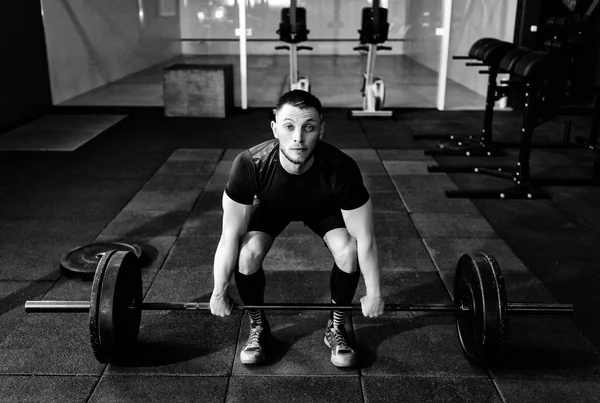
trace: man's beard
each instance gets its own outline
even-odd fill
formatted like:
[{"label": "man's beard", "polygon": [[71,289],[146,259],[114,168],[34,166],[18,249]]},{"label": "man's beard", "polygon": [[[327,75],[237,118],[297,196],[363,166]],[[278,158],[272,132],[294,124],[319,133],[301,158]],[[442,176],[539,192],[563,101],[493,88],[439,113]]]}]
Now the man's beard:
[{"label": "man's beard", "polygon": [[316,149],[316,146],[306,157],[302,158],[294,158],[287,154],[287,151],[282,148],[281,149],[282,153],[287,160],[293,164],[301,166],[310,161],[313,156]]}]

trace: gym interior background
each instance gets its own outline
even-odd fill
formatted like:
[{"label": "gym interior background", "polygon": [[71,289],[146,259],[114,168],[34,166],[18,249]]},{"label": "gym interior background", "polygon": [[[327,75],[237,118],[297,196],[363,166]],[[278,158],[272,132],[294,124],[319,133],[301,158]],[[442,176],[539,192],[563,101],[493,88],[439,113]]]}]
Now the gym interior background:
[{"label": "gym interior background", "polygon": [[[1,68],[4,75],[12,78],[1,95],[8,109],[3,115],[0,125],[25,117],[41,107],[55,105],[102,106],[162,106],[162,68],[181,61],[203,64],[227,63],[234,65],[235,106],[240,106],[239,42],[235,30],[240,21],[236,0],[175,0],[83,3],[72,0],[55,1],[43,0],[24,4],[9,4],[1,17],[4,21],[2,47],[6,60],[24,60],[24,64],[5,63]],[[565,15],[569,12],[559,1],[487,1],[396,0],[381,2],[388,10],[390,52],[378,52],[375,73],[386,79],[386,106],[391,107],[419,107],[445,109],[483,109],[487,78],[476,73],[462,61],[452,60],[452,56],[464,54],[478,38],[491,37],[533,47],[543,40],[544,21],[548,16]],[[370,2],[363,0],[347,0],[317,1],[303,0],[297,6],[307,6],[308,36],[312,51],[299,54],[299,70],[312,78],[314,91],[327,107],[354,107],[361,104],[360,86],[365,57],[352,49],[357,43],[362,8]],[[257,0],[248,2],[246,17],[249,32],[247,47],[248,107],[269,107],[285,85],[288,54],[274,49],[280,42],[276,33],[282,7],[290,6],[287,0]],[[450,7],[450,20],[443,21],[444,7]],[[23,21],[20,25],[10,24],[14,20]],[[19,46],[14,46],[13,38],[18,38]],[[447,40],[447,52],[442,48]]]},{"label": "gym interior background", "polygon": [[[235,67],[235,104],[240,107],[239,43],[234,31],[240,19],[235,0],[178,0],[111,2],[45,1],[10,5],[2,17],[7,23],[15,19],[23,20],[23,25],[3,24],[5,32],[3,43],[7,59],[27,60],[26,67],[9,64],[2,67],[13,83],[26,81],[33,92],[22,91],[22,84],[13,90],[3,91],[5,98],[22,99],[12,117],[31,112],[27,104],[98,106],[162,106],[162,67],[183,60],[200,63],[232,63]],[[389,41],[392,51],[377,53],[376,74],[385,78],[387,88],[386,105],[390,107],[437,107],[439,92],[444,91],[443,102],[445,108],[482,108],[487,78],[479,76],[461,62],[440,59],[443,37],[443,1],[395,0],[381,3],[389,8]],[[312,77],[314,91],[327,107],[353,107],[361,104],[360,89],[364,56],[353,50],[357,43],[361,8],[369,4],[364,0],[309,1],[299,1],[298,6],[306,6],[310,44],[315,50],[299,54],[299,70]],[[276,33],[282,7],[289,6],[289,0],[256,0],[247,3],[247,27],[252,31],[247,43],[248,65],[248,107],[269,107],[283,86],[287,69],[287,54],[274,48],[280,43]],[[453,55],[465,51],[476,39],[487,36],[510,41],[514,35],[517,0],[497,2],[477,1],[452,1],[448,54]],[[23,46],[15,47],[9,42],[16,37]],[[447,68],[447,78],[440,76]],[[4,120],[12,120],[10,112]]]}]

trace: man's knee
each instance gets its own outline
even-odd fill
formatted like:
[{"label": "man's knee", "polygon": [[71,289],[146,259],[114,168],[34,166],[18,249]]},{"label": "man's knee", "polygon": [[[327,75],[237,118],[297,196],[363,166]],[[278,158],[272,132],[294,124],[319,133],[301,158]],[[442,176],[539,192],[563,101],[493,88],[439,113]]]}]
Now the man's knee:
[{"label": "man's knee", "polygon": [[272,243],[272,240],[270,236],[261,232],[247,232],[242,238],[240,242],[239,260],[238,269],[241,274],[250,275],[258,271],[261,266],[266,255],[269,250]]},{"label": "man's knee", "polygon": [[338,267],[343,271],[349,273],[356,271],[358,267],[357,262],[357,246],[356,239],[351,236],[345,228],[339,228],[326,233],[325,240],[329,248]]}]

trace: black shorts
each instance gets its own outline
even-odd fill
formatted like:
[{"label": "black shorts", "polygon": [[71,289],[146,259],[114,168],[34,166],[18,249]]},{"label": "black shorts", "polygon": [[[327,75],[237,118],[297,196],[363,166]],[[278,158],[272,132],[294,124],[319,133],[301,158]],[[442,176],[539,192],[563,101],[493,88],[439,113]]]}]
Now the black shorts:
[{"label": "black shorts", "polygon": [[290,222],[295,221],[301,221],[316,234],[322,238],[328,232],[333,229],[346,227],[343,217],[339,209],[326,209],[320,214],[314,214],[309,217],[297,218],[293,218],[284,212],[262,207],[258,204],[253,207],[253,211],[249,222],[248,231],[259,231],[264,232],[275,238],[285,229]]}]

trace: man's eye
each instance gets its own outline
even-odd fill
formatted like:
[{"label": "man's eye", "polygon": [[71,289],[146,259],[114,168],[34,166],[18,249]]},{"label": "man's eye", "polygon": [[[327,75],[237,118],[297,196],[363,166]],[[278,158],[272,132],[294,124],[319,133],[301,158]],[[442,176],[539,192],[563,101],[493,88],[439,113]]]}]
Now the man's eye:
[{"label": "man's eye", "polygon": [[294,126],[292,125],[286,125],[283,127],[287,130],[291,130],[290,131],[294,130]]},{"label": "man's eye", "polygon": [[312,125],[308,125],[304,127],[306,128],[305,129],[308,131],[312,131],[314,130],[314,126]]}]

